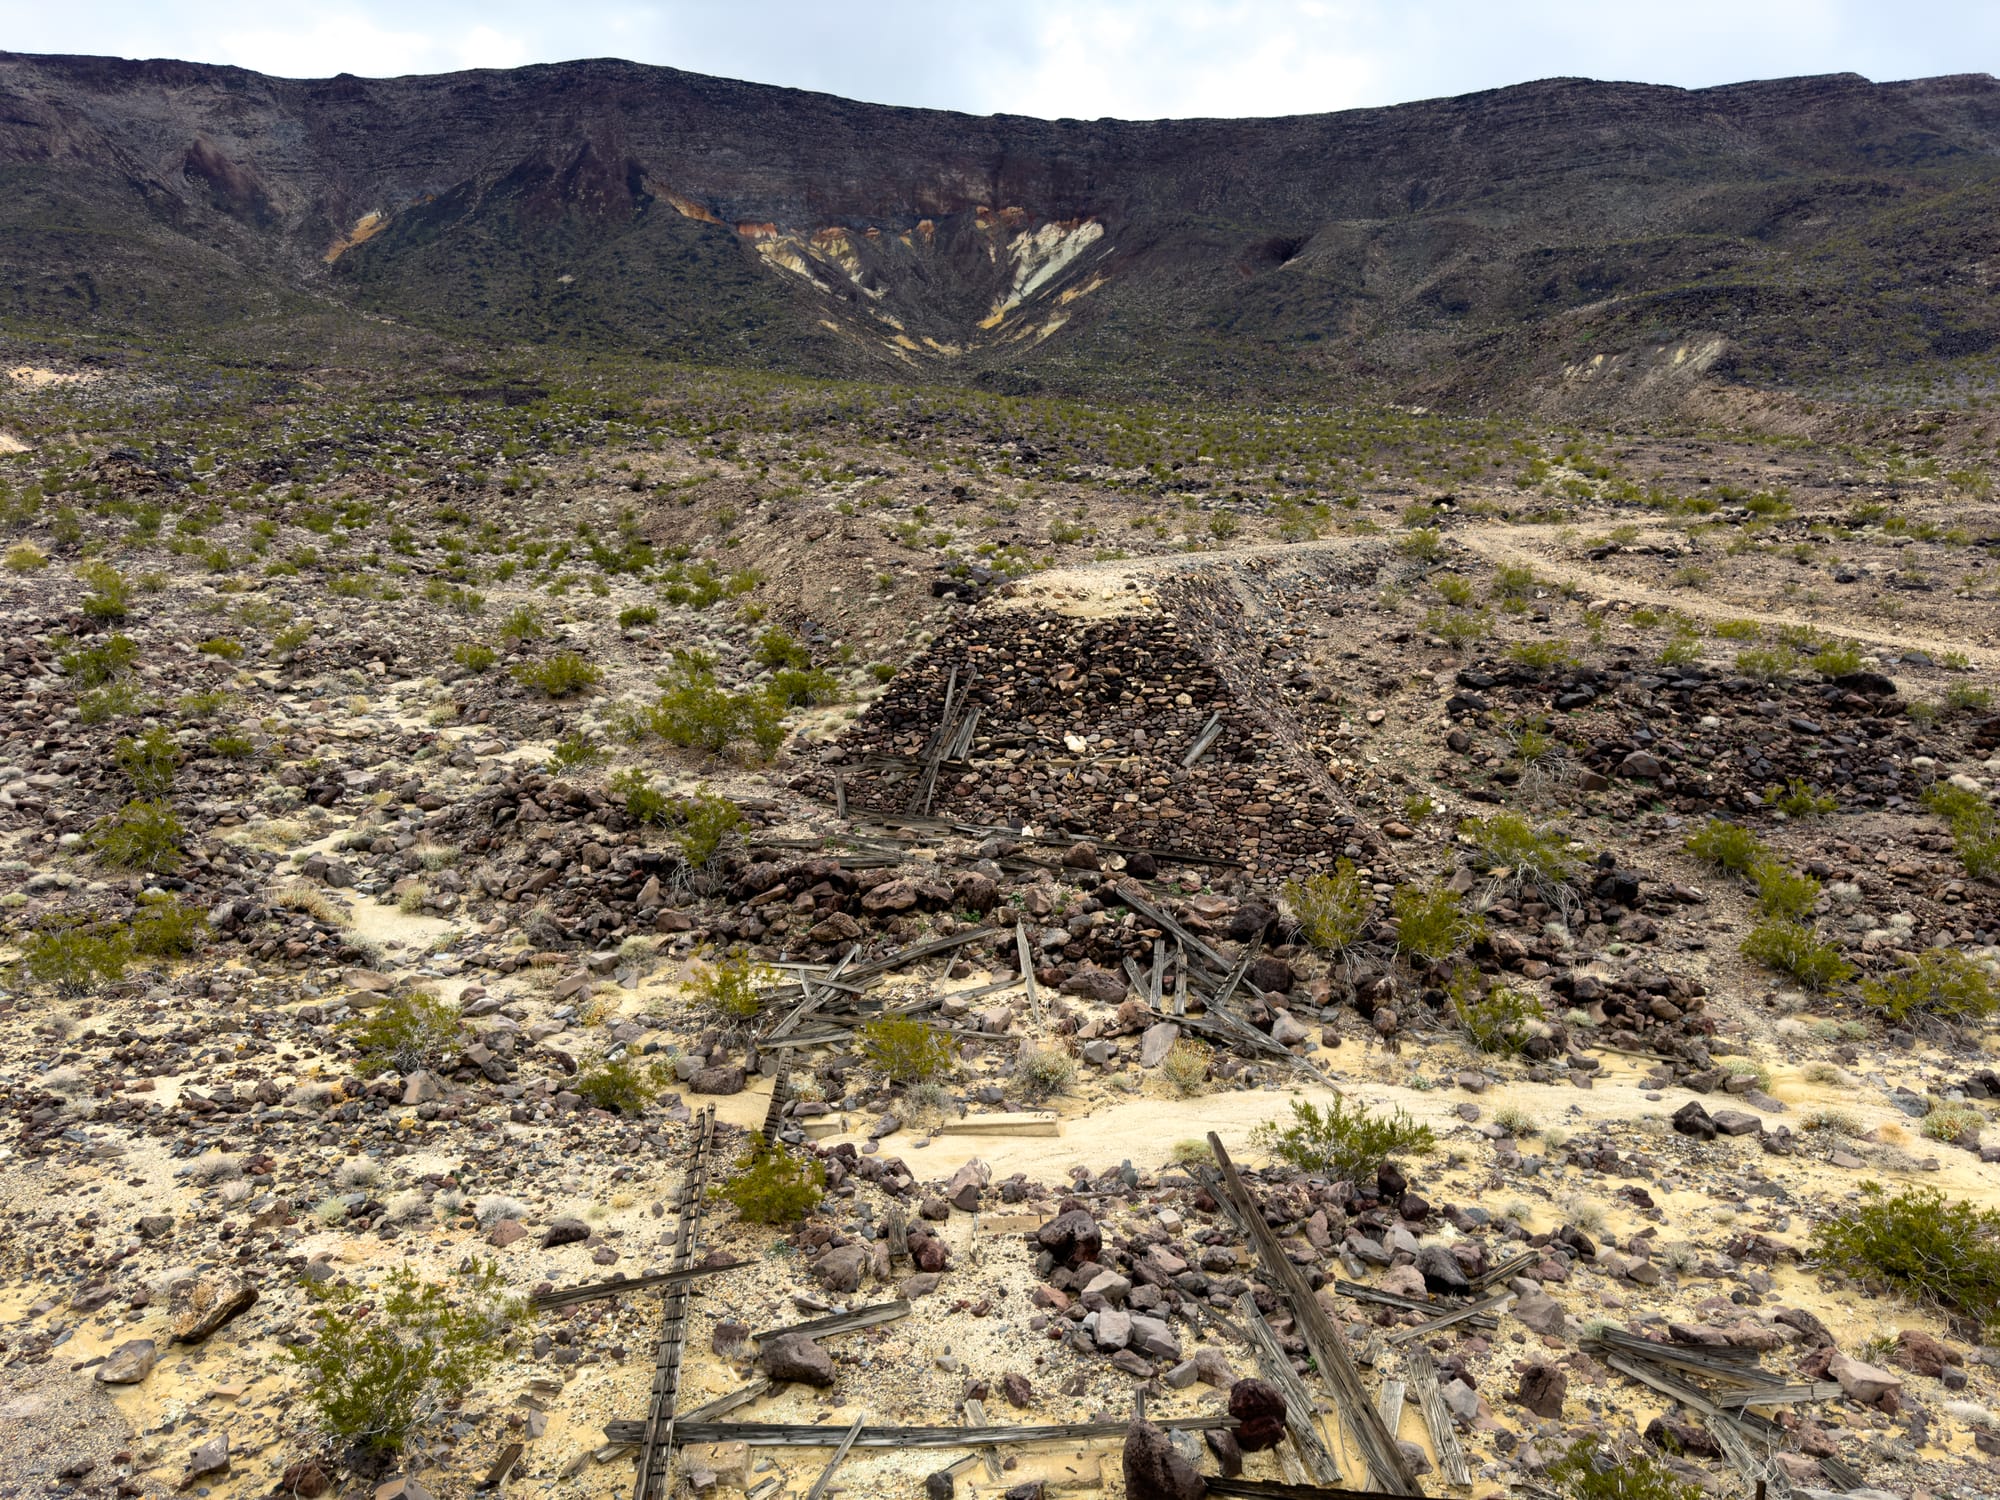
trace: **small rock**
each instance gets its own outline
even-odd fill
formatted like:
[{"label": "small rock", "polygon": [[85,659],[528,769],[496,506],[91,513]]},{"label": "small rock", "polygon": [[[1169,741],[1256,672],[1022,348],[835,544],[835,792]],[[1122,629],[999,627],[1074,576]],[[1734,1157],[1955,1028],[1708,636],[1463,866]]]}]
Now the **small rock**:
[{"label": "small rock", "polygon": [[589,1240],[592,1232],[589,1226],[579,1219],[565,1217],[555,1220],[545,1232],[540,1243],[542,1249],[549,1249],[572,1243],[581,1243]]},{"label": "small rock", "polygon": [[1903,1383],[1900,1377],[1889,1371],[1836,1352],[1828,1363],[1827,1373],[1839,1383],[1847,1396],[1865,1405],[1874,1404],[1886,1395],[1900,1392]]},{"label": "small rock", "polygon": [[144,1380],[153,1370],[157,1362],[157,1348],[153,1339],[141,1338],[128,1341],[117,1346],[98,1367],[95,1379],[104,1384],[133,1384]]},{"label": "small rock", "polygon": [[1567,1374],[1561,1367],[1541,1362],[1531,1363],[1523,1372],[1513,1400],[1538,1416],[1553,1420],[1561,1417],[1567,1389]]},{"label": "small rock", "polygon": [[528,1234],[526,1227],[517,1220],[510,1218],[503,1218],[494,1222],[487,1232],[486,1237],[487,1244],[500,1248],[504,1248],[517,1242]]}]

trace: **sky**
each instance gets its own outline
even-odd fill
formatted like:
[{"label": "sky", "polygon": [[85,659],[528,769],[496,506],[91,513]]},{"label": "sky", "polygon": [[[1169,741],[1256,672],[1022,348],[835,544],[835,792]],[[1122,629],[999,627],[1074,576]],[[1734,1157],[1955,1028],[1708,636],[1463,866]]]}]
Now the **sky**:
[{"label": "sky", "polygon": [[319,0],[311,5],[235,0],[0,0],[0,46],[10,50],[176,58],[235,65],[290,77],[383,76],[610,56],[889,104],[1083,119],[1294,114],[1392,104],[1561,75],[1697,87],[1760,78],[1854,71],[1878,81],[2000,69],[2000,5],[1993,0],[1356,0],[708,0],[541,0]]}]

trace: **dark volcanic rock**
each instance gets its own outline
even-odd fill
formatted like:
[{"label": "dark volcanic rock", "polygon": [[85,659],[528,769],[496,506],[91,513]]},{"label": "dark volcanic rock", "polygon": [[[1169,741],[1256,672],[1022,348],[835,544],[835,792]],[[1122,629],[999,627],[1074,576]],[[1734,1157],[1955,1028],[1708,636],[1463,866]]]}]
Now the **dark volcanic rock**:
[{"label": "dark volcanic rock", "polygon": [[1207,1485],[1198,1472],[1174,1449],[1166,1432],[1159,1427],[1145,1421],[1134,1421],[1128,1428],[1122,1455],[1127,1500],[1200,1500],[1207,1492]]},{"label": "dark volcanic rock", "polygon": [[1287,1410],[1284,1398],[1275,1387],[1259,1378],[1245,1378],[1234,1383],[1229,1393],[1228,1412],[1241,1424],[1235,1431],[1237,1443],[1244,1452],[1256,1452],[1274,1447],[1285,1435]]}]

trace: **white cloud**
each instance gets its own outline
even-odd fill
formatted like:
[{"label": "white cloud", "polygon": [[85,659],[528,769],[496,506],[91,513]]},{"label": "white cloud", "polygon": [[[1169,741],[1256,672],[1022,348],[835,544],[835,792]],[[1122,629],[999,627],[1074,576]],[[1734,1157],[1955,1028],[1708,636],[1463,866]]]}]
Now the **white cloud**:
[{"label": "white cloud", "polygon": [[[265,24],[220,30],[215,38],[212,59],[285,77],[320,78],[344,72],[375,77],[479,67],[510,68],[537,60],[537,49],[524,37],[504,33],[486,24],[461,26],[449,17],[436,17],[419,30],[386,26],[364,12],[352,10],[318,17],[306,25]],[[424,7],[409,7],[408,14],[421,19]]]}]

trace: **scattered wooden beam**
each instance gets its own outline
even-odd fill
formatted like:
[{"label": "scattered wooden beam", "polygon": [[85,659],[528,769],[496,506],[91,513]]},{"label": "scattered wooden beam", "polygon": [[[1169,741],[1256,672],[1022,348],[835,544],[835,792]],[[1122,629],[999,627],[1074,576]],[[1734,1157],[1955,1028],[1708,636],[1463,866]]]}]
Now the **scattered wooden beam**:
[{"label": "scattered wooden beam", "polygon": [[760,1377],[746,1385],[717,1397],[687,1412],[681,1421],[711,1421],[716,1420],[770,1393],[771,1383],[768,1379]]},{"label": "scattered wooden beam", "polygon": [[[853,1446],[864,1448],[975,1448],[989,1445],[1122,1438],[1130,1425],[1125,1422],[975,1427],[927,1426],[862,1426],[854,1436]],[[834,1447],[841,1442],[844,1429],[806,1424],[688,1421],[676,1425],[675,1441],[687,1445],[739,1441],[754,1447]],[[1164,1419],[1155,1425],[1171,1430],[1200,1431],[1234,1428],[1235,1420],[1225,1416]],[[603,1426],[608,1441],[615,1444],[642,1442],[645,1422],[614,1419]]]},{"label": "scattered wooden beam", "polygon": [[1356,1435],[1374,1482],[1399,1495],[1422,1495],[1408,1461],[1366,1395],[1342,1335],[1298,1269],[1283,1250],[1217,1134],[1212,1131],[1207,1136],[1225,1192],[1247,1230],[1273,1286],[1290,1306],[1297,1326],[1330,1389],[1343,1421]]},{"label": "scattered wooden beam", "polygon": [[1838,1399],[1843,1395],[1843,1388],[1836,1382],[1815,1382],[1769,1388],[1742,1389],[1723,1393],[1714,1398],[1716,1406],[1727,1409]]},{"label": "scattered wooden beam", "polygon": [[1032,950],[1026,932],[1024,918],[1017,917],[1015,932],[1020,975],[1028,996],[1031,1008],[1039,1012],[1040,1000],[1034,967]]},{"label": "scattered wooden beam", "polygon": [[910,1312],[911,1304],[902,1298],[892,1301],[868,1306],[843,1313],[830,1314],[817,1319],[760,1331],[750,1335],[752,1342],[761,1343],[782,1336],[798,1334],[817,1339],[859,1330],[899,1320]]},{"label": "scattered wooden beam", "polygon": [[673,1287],[736,1268],[741,1263],[674,1270],[559,1289],[530,1298],[532,1310],[541,1311],[571,1306],[628,1292],[646,1290],[657,1287]]},{"label": "scattered wooden beam", "polygon": [[[669,1288],[663,1300],[662,1331],[656,1347],[655,1367],[649,1390],[648,1413],[636,1436],[626,1439],[639,1445],[633,1500],[663,1500],[675,1440],[678,1390],[687,1326],[688,1286],[685,1282]],[[707,1177],[715,1128],[715,1109],[709,1105],[695,1118],[693,1146],[677,1194],[677,1224],[671,1271],[690,1270],[706,1199]]]},{"label": "scattered wooden beam", "polygon": [[1404,1353],[1403,1363],[1409,1389],[1416,1397],[1441,1471],[1453,1487],[1465,1487],[1471,1483],[1471,1472],[1437,1383],[1435,1365],[1428,1350],[1420,1345]]},{"label": "scattered wooden beam", "polygon": [[1260,1370],[1285,1400],[1287,1433],[1309,1473],[1321,1481],[1337,1481],[1341,1476],[1339,1465],[1325,1445],[1317,1424],[1315,1403],[1257,1307],[1253,1296],[1247,1291],[1239,1297],[1237,1305],[1244,1327],[1248,1330]]},{"label": "scattered wooden beam", "polygon": [[1183,756],[1181,762],[1183,769],[1191,768],[1206,752],[1223,731],[1222,715],[1218,713],[1211,716],[1191,747]]},{"label": "scattered wooden beam", "polygon": [[1404,1380],[1388,1379],[1383,1382],[1377,1398],[1377,1408],[1385,1427],[1393,1437],[1398,1433],[1405,1401],[1406,1387]]},{"label": "scattered wooden beam", "polygon": [[1392,1346],[1400,1345],[1461,1322],[1469,1320],[1505,1303],[1513,1295],[1509,1293],[1490,1298],[1483,1302],[1471,1304],[1420,1324],[1396,1330],[1387,1336],[1386,1343]]},{"label": "scattered wooden beam", "polygon": [[984,1115],[970,1115],[944,1122],[933,1131],[933,1135],[993,1134],[1015,1136],[1059,1136],[1061,1132],[1059,1117],[1051,1112],[1010,1112]]},{"label": "scattered wooden beam", "polygon": [[824,1500],[836,1470],[848,1454],[864,1424],[866,1411],[857,1414],[836,1450],[807,1494],[804,1500]]}]

